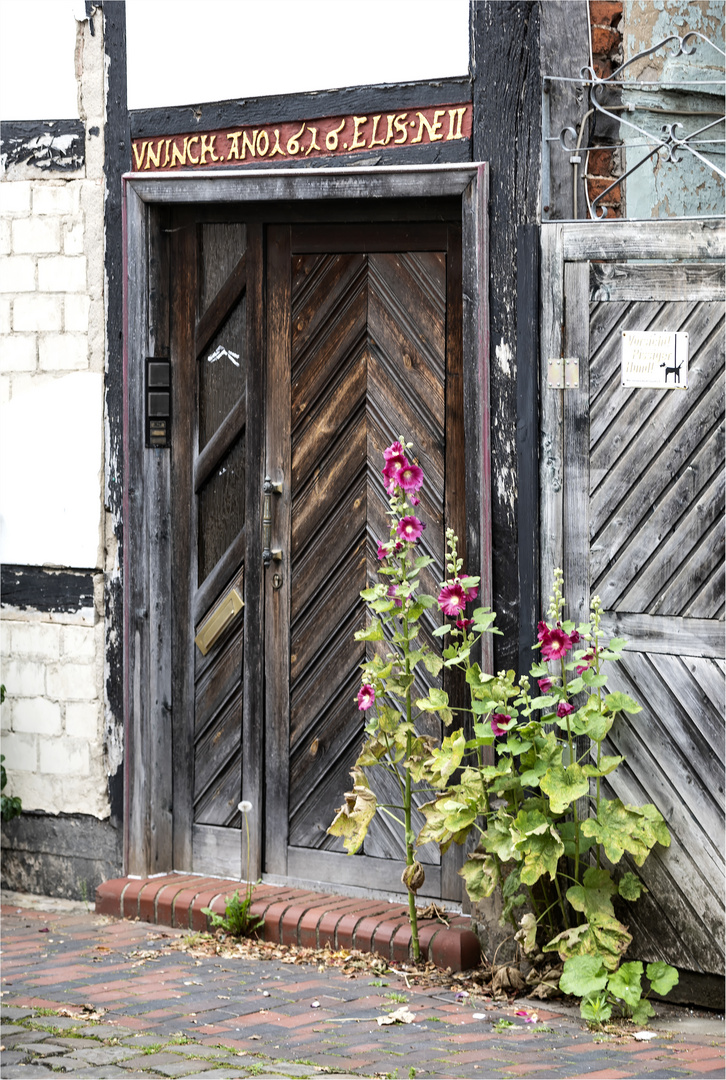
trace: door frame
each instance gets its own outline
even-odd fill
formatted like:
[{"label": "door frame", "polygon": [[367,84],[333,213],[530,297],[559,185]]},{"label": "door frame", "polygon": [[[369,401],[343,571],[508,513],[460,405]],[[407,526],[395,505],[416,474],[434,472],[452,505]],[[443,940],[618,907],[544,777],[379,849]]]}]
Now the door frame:
[{"label": "door frame", "polygon": [[[481,575],[481,603],[492,605],[489,392],[488,166],[480,162],[462,165],[259,170],[218,174],[126,174],[123,179],[124,268],[124,527],[124,781],[125,785],[124,872],[141,875],[188,869],[191,865],[191,828],[174,829],[174,760],[179,750],[174,741],[171,648],[171,503],[170,454],[165,450],[145,447],[145,359],[169,355],[168,247],[164,237],[163,210],[174,205],[207,206],[312,202],[383,199],[409,200],[456,198],[461,200],[463,326],[463,369],[467,545],[470,565]],[[261,873],[262,815],[255,815],[250,846],[252,878]],[[248,751],[263,764],[264,725],[259,714]],[[492,667],[491,638],[483,642],[482,664]]]}]

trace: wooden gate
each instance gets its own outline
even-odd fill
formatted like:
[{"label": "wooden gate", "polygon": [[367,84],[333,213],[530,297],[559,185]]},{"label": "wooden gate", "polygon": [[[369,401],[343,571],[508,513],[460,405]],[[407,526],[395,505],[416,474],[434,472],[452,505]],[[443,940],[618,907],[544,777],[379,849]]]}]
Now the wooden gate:
[{"label": "wooden gate", "polygon": [[[658,848],[637,872],[649,890],[625,916],[635,938],[631,954],[645,960],[661,959],[694,972],[723,974],[724,820],[724,533],[724,231],[715,222],[638,223],[543,226],[543,299],[541,401],[541,595],[545,607],[555,565],[564,567],[569,618],[584,620],[593,594],[602,597],[605,631],[629,640],[621,663],[610,666],[608,689],[628,692],[641,703],[644,712],[617,720],[607,752],[625,754],[626,762],[612,778],[612,791],[626,803],[653,802],[665,817],[673,838],[669,849]],[[621,386],[621,335],[635,330],[688,333],[688,389],[636,388]],[[547,383],[550,358],[579,358],[579,386],[555,390]]]}]

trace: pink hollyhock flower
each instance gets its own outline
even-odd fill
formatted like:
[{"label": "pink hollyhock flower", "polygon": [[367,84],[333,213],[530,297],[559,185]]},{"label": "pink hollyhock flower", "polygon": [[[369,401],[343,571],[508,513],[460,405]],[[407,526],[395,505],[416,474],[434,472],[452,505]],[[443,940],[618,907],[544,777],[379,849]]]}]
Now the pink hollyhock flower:
[{"label": "pink hollyhock flower", "polygon": [[420,504],[420,498],[414,494],[410,494],[409,500],[412,506],[416,506]]},{"label": "pink hollyhock flower", "polygon": [[395,457],[405,457],[405,452],[401,442],[397,440],[384,450],[384,458],[387,462]]},{"label": "pink hollyhock flower", "polygon": [[538,685],[542,693],[546,693],[552,689],[552,681],[550,677],[545,677],[538,680]]},{"label": "pink hollyhock flower", "polygon": [[545,636],[549,631],[549,628],[546,622],[540,621],[538,624],[537,633],[538,641],[542,641]]},{"label": "pink hollyhock flower", "polygon": [[571,641],[573,645],[579,643],[581,639],[579,632],[577,630],[573,630],[569,636]]},{"label": "pink hollyhock flower", "polygon": [[410,543],[414,543],[418,541],[425,526],[417,517],[410,515],[404,517],[400,520],[396,529],[396,535]]},{"label": "pink hollyhock flower", "polygon": [[403,491],[408,492],[414,492],[420,489],[423,483],[423,472],[421,468],[414,464],[407,463],[398,469],[396,475],[397,482]]},{"label": "pink hollyhock flower", "polygon": [[383,560],[388,559],[389,553],[379,540],[378,544],[377,557],[379,560]]},{"label": "pink hollyhock flower", "polygon": [[444,585],[438,597],[438,602],[439,606],[447,616],[456,616],[463,611],[466,605],[467,599],[466,593],[459,582],[455,581],[452,585]]},{"label": "pink hollyhock flower", "polygon": [[561,629],[557,627],[547,631],[541,639],[542,643],[542,655],[548,660],[558,660],[565,656],[572,646],[571,638]]},{"label": "pink hollyhock flower", "polygon": [[568,715],[575,711],[573,706],[570,702],[561,701],[558,705],[556,710],[558,718],[563,718]]},{"label": "pink hollyhock flower", "polygon": [[375,703],[375,692],[374,687],[369,684],[363,684],[360,689],[357,696],[359,710],[364,711],[370,708]]},{"label": "pink hollyhock flower", "polygon": [[471,602],[476,599],[478,593],[478,589],[476,586],[465,591],[466,598],[467,602]]},{"label": "pink hollyhock flower", "polygon": [[466,618],[462,619],[457,619],[456,624],[457,628],[464,630],[467,630],[474,623],[473,619]]},{"label": "pink hollyhock flower", "polygon": [[508,725],[512,717],[508,714],[492,713],[490,719],[490,724],[493,734],[498,737],[507,734],[507,727],[501,725]]},{"label": "pink hollyhock flower", "polygon": [[387,594],[388,598],[395,599],[396,605],[398,608],[402,607],[402,599],[399,598],[397,592],[397,586],[392,584],[388,586]]}]

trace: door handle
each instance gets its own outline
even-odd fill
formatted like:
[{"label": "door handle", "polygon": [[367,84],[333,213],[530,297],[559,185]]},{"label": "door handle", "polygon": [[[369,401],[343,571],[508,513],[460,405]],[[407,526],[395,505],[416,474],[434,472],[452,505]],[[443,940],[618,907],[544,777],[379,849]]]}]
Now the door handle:
[{"label": "door handle", "polygon": [[263,527],[263,563],[266,568],[272,560],[281,561],[283,552],[279,549],[271,549],[272,525],[272,502],[271,497],[274,493],[279,496],[282,492],[282,483],[273,483],[267,474],[263,486],[263,517],[262,521]]}]

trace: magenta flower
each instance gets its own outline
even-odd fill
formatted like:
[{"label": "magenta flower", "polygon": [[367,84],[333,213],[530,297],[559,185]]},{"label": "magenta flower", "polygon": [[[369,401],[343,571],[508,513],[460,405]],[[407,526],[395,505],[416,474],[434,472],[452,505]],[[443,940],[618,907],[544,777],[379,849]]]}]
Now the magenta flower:
[{"label": "magenta flower", "polygon": [[396,535],[410,543],[414,543],[418,541],[425,526],[417,517],[410,515],[404,517],[400,520],[396,529]]},{"label": "magenta flower", "polygon": [[410,494],[409,500],[412,506],[416,506],[420,504],[420,498],[414,494]]},{"label": "magenta flower", "polygon": [[438,603],[440,608],[447,616],[454,617],[464,610],[467,602],[467,596],[465,591],[457,580],[453,584],[444,586],[441,591],[438,597]]},{"label": "magenta flower", "polygon": [[400,441],[394,441],[391,445],[384,450],[384,458],[387,462],[396,457],[401,457],[405,459],[405,451]]},{"label": "magenta flower", "polygon": [[545,621],[540,621],[538,624],[537,633],[538,641],[542,641],[545,636],[549,631],[549,628]]},{"label": "magenta flower", "polygon": [[590,664],[594,658],[594,653],[588,653],[582,658],[582,662],[576,667],[576,674],[580,675],[588,669]]},{"label": "magenta flower", "polygon": [[403,491],[408,492],[415,492],[423,485],[423,471],[418,465],[407,463],[397,470],[396,477],[397,482]]},{"label": "magenta flower", "polygon": [[396,605],[398,608],[402,607],[402,599],[398,597],[398,587],[392,584],[388,586],[387,594],[388,598],[395,599]]},{"label": "magenta flower", "polygon": [[540,689],[542,693],[548,693],[552,688],[552,681],[550,677],[545,677],[538,680],[538,684]]},{"label": "magenta flower", "polygon": [[476,586],[465,591],[466,598],[467,602],[471,602],[476,599],[478,593],[478,589]]},{"label": "magenta flower", "polygon": [[577,630],[573,630],[569,636],[571,641],[573,645],[579,643],[581,639],[579,632]]},{"label": "magenta flower", "polygon": [[573,706],[570,702],[561,701],[558,705],[556,710],[558,718],[563,718],[568,715],[575,711]]},{"label": "magenta flower", "polygon": [[377,557],[380,560],[384,560],[388,558],[389,554],[387,550],[379,540],[378,544]]},{"label": "magenta flower", "polygon": [[375,703],[375,689],[369,684],[363,684],[360,689],[357,696],[359,710],[364,711],[370,708]]},{"label": "magenta flower", "polygon": [[542,641],[542,655],[548,660],[560,660],[569,650],[572,646],[571,638],[561,629],[557,627],[547,631],[540,640]]},{"label": "magenta flower", "polygon": [[507,734],[507,727],[501,725],[508,725],[511,720],[511,716],[507,714],[492,713],[490,719],[490,724],[493,734],[498,737]]},{"label": "magenta flower", "polygon": [[456,627],[463,630],[467,630],[474,622],[474,620],[469,618],[464,618],[456,620]]}]

